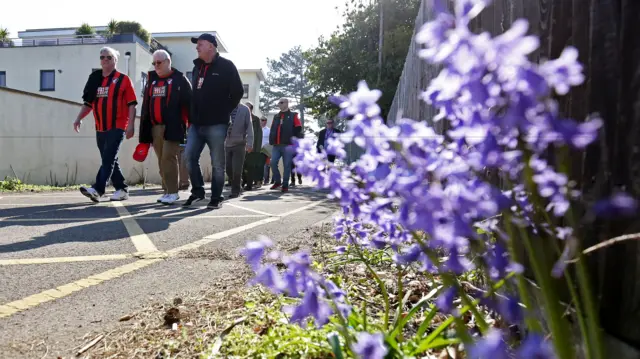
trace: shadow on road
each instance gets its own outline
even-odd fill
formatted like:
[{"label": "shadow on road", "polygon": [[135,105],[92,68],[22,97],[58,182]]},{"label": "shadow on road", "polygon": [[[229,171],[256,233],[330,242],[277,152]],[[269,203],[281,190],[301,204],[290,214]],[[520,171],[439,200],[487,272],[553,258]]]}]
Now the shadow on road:
[{"label": "shadow on road", "polygon": [[[93,205],[89,202],[77,203],[25,206],[13,208],[0,209],[0,229],[5,229],[13,226],[28,227],[36,227],[48,225],[68,225],[62,228],[48,232],[46,234],[16,243],[0,244],[0,253],[10,253],[36,249],[52,245],[73,242],[96,243],[123,239],[129,236],[119,216],[116,208],[99,204]],[[150,202],[138,203],[125,202],[126,209],[136,220],[154,217],[162,217],[151,226],[145,225],[145,231],[147,235],[167,230],[172,224],[182,219],[177,213],[183,213],[188,216],[194,216],[213,211],[206,208],[207,201],[203,201],[197,206],[185,209],[179,205],[165,206],[155,202],[156,197],[150,194],[160,193],[156,190],[138,190],[131,194],[131,198],[148,196]],[[240,199],[244,202],[259,201],[276,201],[288,199],[292,200],[317,201],[326,199],[326,193],[317,192],[307,189],[301,189],[300,191],[292,190],[288,193],[259,191],[245,192]],[[318,209],[322,214],[330,214],[336,210],[330,206],[324,206]],[[100,218],[111,219],[111,221],[94,222]],[[150,209],[163,209],[160,211],[146,212]],[[78,224],[71,227],[67,224]],[[223,193],[226,197],[229,193]],[[8,220],[3,223],[2,219]]]}]

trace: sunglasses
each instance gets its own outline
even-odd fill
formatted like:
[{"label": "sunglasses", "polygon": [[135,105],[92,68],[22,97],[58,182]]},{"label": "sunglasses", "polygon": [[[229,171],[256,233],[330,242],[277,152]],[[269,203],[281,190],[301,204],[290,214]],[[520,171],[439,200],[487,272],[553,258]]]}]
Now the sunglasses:
[{"label": "sunglasses", "polygon": [[163,59],[162,61],[158,61],[152,62],[152,66],[157,66],[161,65],[164,61]]},{"label": "sunglasses", "polygon": [[104,60],[105,58],[109,60],[111,60],[114,58],[110,55],[104,56],[105,55],[100,55],[100,60]]}]

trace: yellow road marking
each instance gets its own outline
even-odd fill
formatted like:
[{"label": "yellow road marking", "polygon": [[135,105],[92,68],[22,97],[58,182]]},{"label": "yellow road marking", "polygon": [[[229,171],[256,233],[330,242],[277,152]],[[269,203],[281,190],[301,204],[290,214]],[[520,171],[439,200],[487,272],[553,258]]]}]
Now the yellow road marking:
[{"label": "yellow road marking", "polygon": [[[277,217],[269,217],[247,225],[208,236],[198,241],[171,250],[165,253],[158,252],[154,253],[138,253],[138,255],[151,257],[153,259],[141,259],[133,263],[125,265],[64,285],[35,294],[25,298],[1,305],[0,306],[0,318],[7,317],[17,313],[37,306],[41,304],[61,298],[89,287],[97,285],[108,280],[114,279],[161,261],[167,256],[173,256],[183,251],[195,249],[219,239],[227,237],[261,225],[280,220],[287,216],[312,208],[326,201],[322,200],[294,210],[285,213]],[[126,210],[120,202],[120,207],[115,207]],[[153,258],[156,256],[161,258]]]},{"label": "yellow road marking", "polygon": [[157,248],[133,218],[126,208],[123,203],[118,201],[114,201],[113,204],[117,211],[137,251],[142,253],[149,252],[156,252]]},{"label": "yellow road marking", "polygon": [[267,216],[275,216],[275,215],[265,212],[258,210],[248,208],[231,203],[227,203],[226,205],[243,210],[259,214]]},{"label": "yellow road marking", "polygon": [[132,258],[135,256],[132,254],[115,254],[113,255],[105,255],[85,256],[63,257],[41,258],[13,259],[0,259],[0,266],[13,265],[38,264],[65,263],[75,262],[98,261],[120,260]]},{"label": "yellow road marking", "polygon": [[2,305],[0,305],[0,318],[7,317],[20,312],[50,301],[67,296],[82,289],[97,285],[105,281],[117,278],[163,260],[164,259],[144,259],[125,265],[64,285],[58,287],[54,289],[50,289],[34,295]]}]

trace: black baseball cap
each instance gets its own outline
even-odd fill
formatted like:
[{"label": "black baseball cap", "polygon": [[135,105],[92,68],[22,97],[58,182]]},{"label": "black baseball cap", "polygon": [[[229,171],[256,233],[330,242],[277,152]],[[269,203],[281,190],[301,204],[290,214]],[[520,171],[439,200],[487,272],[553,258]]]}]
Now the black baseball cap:
[{"label": "black baseball cap", "polygon": [[192,36],[191,41],[193,44],[197,44],[198,40],[205,40],[210,42],[215,46],[217,47],[218,45],[216,38],[212,35],[207,33],[203,33],[198,37],[193,37]]}]

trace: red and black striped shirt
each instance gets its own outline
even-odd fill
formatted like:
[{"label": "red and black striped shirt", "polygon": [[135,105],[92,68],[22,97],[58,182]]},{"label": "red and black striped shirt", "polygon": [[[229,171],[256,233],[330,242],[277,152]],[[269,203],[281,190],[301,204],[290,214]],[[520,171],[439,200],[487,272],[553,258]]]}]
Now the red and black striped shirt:
[{"label": "red and black striped shirt", "polygon": [[116,70],[114,70],[110,75],[106,76],[99,75],[103,77],[95,90],[95,96],[90,96],[91,101],[84,100],[86,105],[92,108],[96,126],[96,130],[100,132],[107,131],[115,128],[119,129],[126,130],[129,122],[129,106],[133,104],[137,104],[137,100],[134,88],[130,78],[126,75]]},{"label": "red and black striped shirt", "polygon": [[148,109],[150,118],[153,124],[164,124],[163,116],[170,102],[173,84],[173,80],[171,77],[172,73],[167,76],[154,81],[148,87],[149,108]]}]

